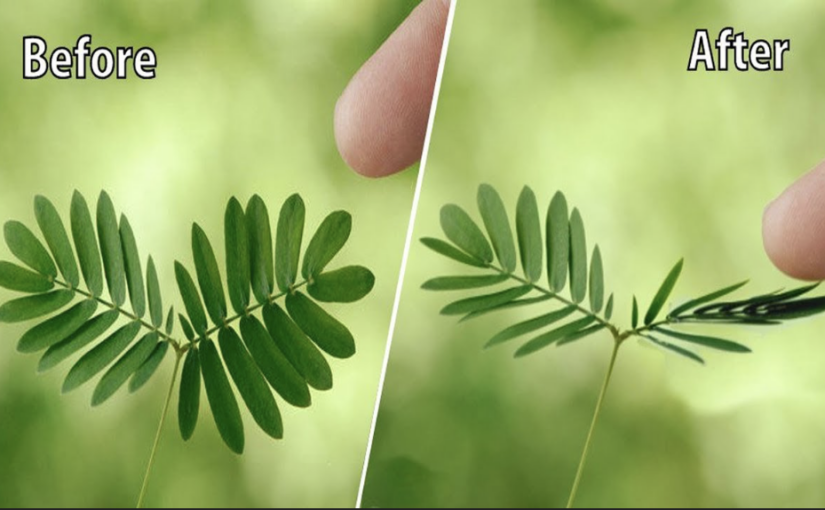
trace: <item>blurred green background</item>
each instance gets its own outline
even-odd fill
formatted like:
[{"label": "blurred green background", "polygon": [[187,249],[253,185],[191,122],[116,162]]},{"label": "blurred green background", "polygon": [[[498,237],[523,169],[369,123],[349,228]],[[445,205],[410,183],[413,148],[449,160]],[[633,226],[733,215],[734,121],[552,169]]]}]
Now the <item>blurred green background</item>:
[{"label": "blurred green background", "polygon": [[[761,214],[766,204],[825,155],[825,58],[824,1],[571,0],[458,2],[414,237],[443,236],[438,223],[440,206],[451,201],[464,207],[480,222],[474,200],[478,183],[489,182],[499,190],[512,216],[520,188],[528,183],[536,192],[542,212],[559,188],[583,214],[589,242],[601,244],[608,288],[617,292],[616,319],[628,326],[633,292],[646,307],[670,267],[683,255],[686,263],[672,303],[751,277],[744,296],[795,285],[771,265],[761,245]],[[565,504],[610,353],[610,337],[606,332],[560,350],[550,349],[518,361],[512,359],[516,344],[482,352],[481,347],[495,331],[531,316],[529,310],[511,311],[462,324],[437,314],[451,296],[418,289],[430,277],[471,272],[418,244],[412,248],[365,494],[365,506],[556,506]],[[751,355],[719,354],[705,350],[706,368],[630,341],[622,350],[577,500],[578,506],[822,506],[825,502],[825,385],[822,317],[767,330],[741,329],[731,335],[755,349]],[[695,28],[708,28],[714,36],[728,24],[752,39],[791,38],[784,72],[685,72]]]},{"label": "blurred green background", "polygon": [[[93,205],[101,188],[109,191],[119,212],[129,215],[144,260],[151,253],[159,265],[165,301],[179,304],[172,263],[178,258],[191,267],[190,226],[197,220],[220,247],[224,207],[231,194],[245,202],[254,192],[263,195],[275,219],[284,199],[299,191],[307,203],[307,232],[313,231],[328,212],[343,208],[353,213],[353,235],[332,266],[356,263],[369,266],[378,278],[374,292],[362,302],[330,309],[353,331],[360,352],[349,361],[332,361],[336,388],[324,394],[315,393],[311,409],[298,410],[282,404],[286,440],[274,442],[258,429],[244,409],[247,437],[246,454],[236,458],[221,442],[210,413],[202,411],[195,437],[185,445],[177,429],[176,398],[165,430],[146,501],[149,506],[352,506],[356,499],[414,188],[415,169],[390,179],[371,181],[349,172],[337,153],[332,130],[333,107],[349,78],[418,2],[367,0],[347,2],[175,0],[82,1],[70,2],[2,0],[0,11],[0,220],[19,219],[34,227],[32,203],[36,193],[50,197],[66,218],[73,189],[79,189]],[[123,391],[102,408],[89,408],[93,383],[63,398],[59,388],[71,364],[43,375],[36,375],[37,356],[19,356],[14,347],[27,325],[0,327],[0,506],[129,506],[135,504],[171,373],[171,356],[146,388],[131,397]],[[83,33],[92,33],[92,46],[152,46],[158,55],[157,80],[22,80],[22,36],[43,36],[51,49],[59,45],[73,46]],[[3,242],[0,259],[12,257]],[[14,295],[1,291],[0,302]],[[216,249],[222,265],[224,249]]]}]

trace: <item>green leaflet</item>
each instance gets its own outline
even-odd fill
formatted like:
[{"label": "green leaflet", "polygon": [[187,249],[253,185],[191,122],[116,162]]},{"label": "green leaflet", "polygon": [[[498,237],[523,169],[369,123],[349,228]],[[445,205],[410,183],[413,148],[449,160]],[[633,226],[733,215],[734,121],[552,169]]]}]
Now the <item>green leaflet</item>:
[{"label": "green leaflet", "polygon": [[226,258],[227,284],[230,301],[235,312],[242,315],[249,304],[249,300],[251,280],[249,234],[247,230],[246,221],[243,209],[239,201],[233,197],[229,202],[226,209],[224,225]]},{"label": "green leaflet", "polygon": [[115,210],[111,200],[106,192],[101,192],[98,202],[97,215],[97,227],[105,273],[111,298],[115,305],[119,307],[125,302],[126,290],[126,278],[123,254]]},{"label": "green leaflet", "polygon": [[185,316],[179,314],[178,318],[185,336],[190,342],[194,342],[196,338],[195,333],[191,325]]},{"label": "green leaflet", "polygon": [[206,317],[201,300],[194,282],[191,276],[184,266],[176,261],[175,268],[176,280],[189,318],[192,322],[195,332],[200,336],[204,336],[207,329],[207,324]]},{"label": "green leaflet", "polygon": [[97,406],[102,404],[117,392],[117,391],[136,371],[145,362],[155,349],[158,339],[157,333],[148,333],[122,356],[104,375],[98,383],[94,391],[92,399],[92,406]]},{"label": "green leaflet", "polygon": [[167,335],[171,335],[174,329],[175,310],[173,306],[170,308],[166,319],[165,332]]},{"label": "green leaflet", "polygon": [[242,420],[239,408],[216,347],[211,340],[206,339],[201,342],[200,351],[201,372],[207,396],[215,423],[222,438],[229,448],[237,454],[242,454],[244,449],[244,436]]},{"label": "green leaflet", "polygon": [[517,299],[509,302],[497,304],[476,310],[467,314],[458,321],[461,322],[474,319],[483,316],[492,312],[532,305],[552,299],[552,296],[547,294],[543,294],[538,296],[530,298]]},{"label": "green leaflet", "polygon": [[671,270],[654,297],[646,314],[644,320],[645,325],[649,325],[655,320],[671,293],[677,281],[683,266],[683,259],[680,259],[677,263]]},{"label": "green leaflet", "polygon": [[595,316],[588,316],[569,323],[551,331],[543,334],[531,340],[516,351],[515,356],[517,358],[524,357],[578,332],[584,329],[595,321]]},{"label": "green leaflet", "polygon": [[809,299],[771,304],[758,313],[756,317],[777,320],[786,320],[807,317],[825,311],[825,297]]},{"label": "green leaflet", "polygon": [[658,339],[650,335],[645,335],[643,337],[656,345],[694,361],[704,365],[705,363],[704,359],[691,351],[670,343]]},{"label": "green leaflet", "polygon": [[441,315],[460,315],[467,314],[481,310],[498,306],[511,302],[533,290],[531,285],[523,285],[498,292],[490,294],[463,299],[450,304],[445,307],[441,310]]},{"label": "green leaflet", "polygon": [[709,336],[689,334],[663,328],[657,327],[655,331],[672,337],[681,340],[728,352],[747,353],[752,352],[749,348],[740,344],[727,340]]},{"label": "green leaflet", "polygon": [[602,262],[600,251],[597,244],[594,249],[591,261],[589,287],[590,306],[592,312],[597,313],[602,309],[604,296],[604,280]]},{"label": "green leaflet", "polygon": [[[151,319],[153,327],[160,328],[163,324],[163,305],[158,275],[154,262],[151,255],[148,260],[146,280],[147,284],[148,301]],[[173,320],[174,314],[170,310],[169,321]]]},{"label": "green leaflet", "polygon": [[588,273],[586,239],[583,222],[579,210],[574,207],[570,221],[570,276],[571,284],[570,293],[574,302],[580,303],[584,300],[587,289],[587,279]]},{"label": "green leaflet", "polygon": [[419,239],[425,246],[438,253],[461,263],[476,267],[488,267],[485,262],[465,253],[446,242],[442,240],[434,238],[425,238]]},{"label": "green leaflet", "polygon": [[219,333],[219,340],[220,348],[228,370],[241,396],[254,419],[264,432],[276,439],[283,438],[283,426],[281,416],[274,398],[265,379],[256,365],[237,333],[232,329],[222,328]]},{"label": "green leaflet", "polygon": [[118,310],[108,310],[89,320],[73,333],[63,340],[49,347],[40,360],[38,366],[38,371],[43,372],[52,368],[102,335],[115,323],[119,316]]},{"label": "green leaflet", "polygon": [[37,293],[46,292],[54,288],[54,284],[49,278],[18,266],[10,262],[0,261],[0,287],[14,291],[30,293]]},{"label": "green leaflet", "polygon": [[223,287],[216,257],[207,236],[198,224],[194,224],[192,228],[192,247],[197,277],[208,314],[215,325],[220,327],[226,317],[227,310]]},{"label": "green leaflet", "polygon": [[275,274],[278,286],[281,292],[288,292],[296,282],[305,220],[305,207],[302,199],[298,194],[294,194],[285,201],[280,212],[276,237],[275,260]]},{"label": "green leaflet", "polygon": [[321,274],[315,277],[314,281],[307,286],[308,293],[315,299],[322,302],[348,303],[358,301],[370,293],[374,286],[375,280],[374,276],[367,268],[360,266],[349,266]]},{"label": "green leaflet", "polygon": [[461,207],[453,204],[449,204],[442,207],[440,215],[441,226],[447,238],[462,250],[474,257],[488,264],[493,261],[493,252],[486,238],[477,225]]},{"label": "green leaflet", "polygon": [[70,290],[58,290],[44,294],[40,294],[28,297],[20,298],[10,301],[0,307],[0,322],[13,323],[22,322],[44,316],[52,313],[62,308],[71,302],[74,297],[74,292]]},{"label": "green leaflet", "polygon": [[669,315],[671,317],[677,317],[683,313],[720,298],[737,290],[749,282],[747,280],[742,282],[723,288],[687,302],[674,309]]},{"label": "green leaflet", "polygon": [[304,255],[302,270],[302,276],[307,280],[321,273],[346,243],[351,233],[352,223],[351,215],[344,211],[335,211],[327,216],[323,221],[310,241]]},{"label": "green leaflet", "polygon": [[520,195],[518,201],[516,219],[516,227],[523,270],[528,281],[535,282],[541,278],[543,258],[543,246],[538,208],[535,194],[529,187],[525,186]]},{"label": "green leaflet", "polygon": [[35,216],[38,224],[61,272],[67,283],[74,288],[79,285],[79,274],[73,251],[65,228],[55,207],[47,198],[38,195],[35,199]]},{"label": "green leaflet", "polygon": [[333,387],[333,382],[331,369],[323,356],[305,334],[277,304],[268,304],[263,307],[263,317],[268,331],[281,351],[289,361],[303,377],[311,387],[321,391],[329,390]]},{"label": "green leaflet", "polygon": [[546,240],[547,250],[548,282],[551,289],[557,293],[562,291],[566,284],[569,260],[570,238],[567,202],[562,192],[557,192],[551,201],[547,215],[546,227],[547,231]]},{"label": "green leaflet", "polygon": [[84,300],[66,311],[32,328],[23,335],[19,341],[17,348],[20,353],[33,353],[47,348],[62,341],[81,327],[92,315],[98,306],[94,300]]},{"label": "green leaflet", "polygon": [[514,272],[517,264],[513,236],[508,217],[503,203],[497,191],[491,185],[483,184],[479,187],[477,197],[478,207],[496,255],[504,270],[509,273]]},{"label": "green leaflet", "polygon": [[460,290],[480,288],[498,284],[508,280],[509,276],[505,274],[497,274],[495,275],[463,276],[450,276],[434,278],[426,282],[422,285],[422,289],[439,291],[452,290]]},{"label": "green leaflet", "polygon": [[144,284],[141,263],[136,241],[133,231],[129,222],[125,215],[121,215],[120,226],[120,235],[123,252],[124,263],[130,299],[134,313],[137,317],[141,318],[145,315],[146,309],[146,292]]},{"label": "green leaflet", "polygon": [[272,388],[285,400],[293,406],[304,408],[311,406],[311,396],[306,382],[285,356],[267,331],[258,319],[252,316],[246,316],[241,319],[241,335],[250,353]]},{"label": "green leaflet", "polygon": [[524,321],[504,329],[489,340],[485,347],[488,348],[537,330],[543,328],[567,317],[575,311],[576,307],[571,305],[566,307],[529,320]]},{"label": "green leaflet", "polygon": [[72,199],[70,217],[71,229],[82,273],[88,289],[96,297],[100,297],[103,291],[103,276],[100,253],[94,227],[89,209],[86,200],[79,192],[75,191]]},{"label": "green leaflet", "polygon": [[22,262],[35,271],[44,276],[55,278],[57,277],[57,269],[51,257],[44,246],[26,226],[19,222],[15,221],[8,221],[4,227],[4,236],[7,244],[12,253]]},{"label": "green leaflet", "polygon": [[820,285],[820,282],[805,286],[788,291],[773,295],[759,297],[753,299],[744,307],[743,312],[750,314],[756,313],[760,310],[772,305],[786,304],[793,299],[806,294]]},{"label": "green leaflet", "polygon": [[270,294],[274,289],[274,268],[272,239],[270,222],[267,209],[263,201],[259,196],[255,195],[249,201],[245,214],[249,239],[251,279],[252,291],[260,304],[267,302]]},{"label": "green leaflet", "polygon": [[201,382],[200,357],[198,349],[192,348],[187,353],[184,362],[181,377],[181,381],[179,389],[178,416],[179,429],[183,440],[188,441],[192,436],[197,424],[200,404]]},{"label": "green leaflet", "polygon": [[638,319],[639,315],[637,299],[634,294],[632,304],[632,308],[631,327],[636,330],[638,323]]},{"label": "green leaflet", "polygon": [[336,358],[345,359],[354,355],[356,351],[354,338],[347,328],[310,299],[300,292],[286,295],[285,303],[288,313],[302,331],[320,348],[328,354]]},{"label": "green leaflet", "polygon": [[605,324],[596,324],[566,336],[558,341],[557,346],[561,346],[566,345],[596,333],[606,328]]},{"label": "green leaflet", "polygon": [[128,388],[130,393],[134,393],[144,386],[156,372],[167,353],[169,349],[169,342],[162,341],[156,344],[155,348],[150,355],[138,369],[134,373],[129,382]]},{"label": "green leaflet", "polygon": [[605,307],[605,319],[610,320],[613,312],[614,298],[613,294],[611,293],[608,299],[607,303]]},{"label": "green leaflet", "polygon": [[70,370],[63,384],[62,392],[67,393],[77,388],[92,378],[114,361],[132,342],[140,330],[141,326],[139,322],[134,321],[122,327],[80,358]]}]

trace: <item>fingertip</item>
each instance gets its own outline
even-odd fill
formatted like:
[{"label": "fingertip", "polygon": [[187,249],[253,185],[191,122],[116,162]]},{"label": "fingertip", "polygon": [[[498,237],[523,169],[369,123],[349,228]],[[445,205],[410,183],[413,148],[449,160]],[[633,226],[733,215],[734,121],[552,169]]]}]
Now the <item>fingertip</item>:
[{"label": "fingertip", "polygon": [[765,208],[762,223],[763,245],[768,256],[778,269],[791,277],[804,280],[825,280],[825,164],[821,164],[795,182]]}]

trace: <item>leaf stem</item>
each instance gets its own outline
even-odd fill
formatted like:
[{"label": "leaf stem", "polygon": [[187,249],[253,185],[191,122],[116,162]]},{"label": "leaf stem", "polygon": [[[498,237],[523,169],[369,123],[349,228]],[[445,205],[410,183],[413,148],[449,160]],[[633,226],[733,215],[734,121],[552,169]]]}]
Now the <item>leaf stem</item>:
[{"label": "leaf stem", "polygon": [[136,508],[142,507],[146,492],[150,475],[158,448],[161,435],[168,413],[174,389],[178,371],[182,357],[181,352],[176,352],[176,359],[174,369],[159,424],[157,430],[146,471],[145,472]]},{"label": "leaf stem", "polygon": [[611,378],[617,357],[618,351],[622,341],[618,336],[614,336],[614,347],[605,378],[597,403],[592,422],[587,437],[580,459],[579,464],[572,488],[569,497],[566,508],[572,508],[583,473],[594,432]]}]

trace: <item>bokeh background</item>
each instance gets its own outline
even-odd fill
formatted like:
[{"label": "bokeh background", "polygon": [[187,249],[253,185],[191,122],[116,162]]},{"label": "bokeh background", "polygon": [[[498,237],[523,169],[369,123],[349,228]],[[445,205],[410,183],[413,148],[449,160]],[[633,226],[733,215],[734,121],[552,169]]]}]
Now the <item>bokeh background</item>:
[{"label": "bokeh background", "polygon": [[[109,191],[119,211],[129,215],[144,260],[151,253],[158,263],[166,302],[178,304],[172,261],[179,259],[191,266],[190,227],[197,220],[220,247],[224,206],[232,194],[244,202],[254,193],[263,195],[275,220],[283,200],[299,191],[307,203],[307,232],[315,229],[326,214],[337,209],[348,209],[354,216],[353,236],[334,264],[367,264],[378,279],[372,295],[355,305],[335,306],[331,311],[353,330],[359,351],[354,359],[332,362],[336,388],[324,394],[314,393],[312,408],[300,411],[282,404],[286,439],[276,443],[259,430],[244,409],[248,447],[242,457],[234,456],[221,442],[210,413],[202,411],[194,438],[185,445],[177,429],[176,397],[167,423],[146,500],[146,505],[200,507],[353,506],[359,484],[417,171],[374,182],[349,172],[337,153],[332,130],[333,106],[351,76],[415,5],[414,1],[289,2],[196,0],[99,2],[91,0],[68,2],[3,0],[0,9],[0,220],[19,219],[34,227],[33,196],[44,193],[67,216],[73,189],[81,190],[93,205],[101,188]],[[100,409],[89,406],[93,384],[62,397],[59,388],[72,363],[36,376],[37,356],[20,356],[14,348],[26,325],[5,326],[0,329],[0,506],[130,506],[135,504],[173,365],[171,356],[148,386],[133,396],[122,391]],[[22,80],[22,36],[39,34],[52,47],[73,45],[83,33],[92,33],[92,46],[153,46],[158,56],[157,80]],[[12,257],[2,242],[0,259]],[[0,291],[2,302],[14,294]],[[216,248],[221,265],[224,250]]]},{"label": "bokeh background", "polygon": [[[521,1],[458,2],[414,237],[441,236],[439,208],[450,201],[464,206],[480,221],[474,201],[477,185],[488,181],[500,191],[512,217],[520,188],[527,183],[536,191],[542,211],[559,188],[582,211],[590,242],[601,244],[608,287],[617,293],[616,320],[629,325],[632,293],[646,306],[672,265],[683,255],[686,263],[672,303],[748,278],[744,296],[796,285],[771,265],[761,245],[761,215],[766,203],[825,156],[825,58],[825,3],[816,1],[576,0]],[[516,343],[482,353],[481,346],[495,331],[531,316],[529,310],[512,311],[461,324],[437,313],[451,297],[418,289],[428,277],[471,272],[419,245],[412,248],[365,494],[365,506],[556,506],[565,504],[610,353],[611,339],[606,332],[560,350],[550,349],[518,361],[511,359]],[[822,506],[825,502],[825,388],[823,318],[816,318],[769,330],[739,329],[731,335],[756,351],[746,356],[704,351],[706,367],[630,342],[622,349],[577,500],[578,506]],[[685,72],[695,28],[708,28],[713,35],[730,24],[751,39],[791,38],[784,72]]]}]

